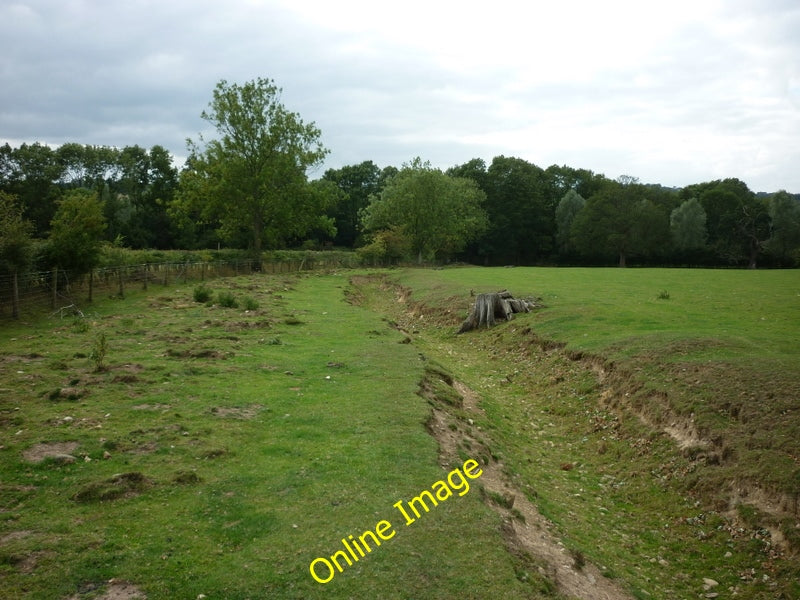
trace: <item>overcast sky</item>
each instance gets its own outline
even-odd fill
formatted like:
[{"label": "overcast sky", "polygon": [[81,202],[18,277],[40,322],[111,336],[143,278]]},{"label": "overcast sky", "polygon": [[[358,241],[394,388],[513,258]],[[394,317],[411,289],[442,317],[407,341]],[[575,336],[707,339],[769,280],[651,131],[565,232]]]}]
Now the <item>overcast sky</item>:
[{"label": "overcast sky", "polygon": [[417,155],[444,169],[478,157],[517,156],[545,168],[554,163],[589,169],[613,178],[626,173],[647,182],[675,186],[737,176],[755,191],[800,191],[800,0],[546,1],[421,1],[187,0],[0,0],[0,143],[29,143],[164,146],[180,160],[186,155],[186,138],[214,135],[200,117],[218,80],[241,83],[260,77],[271,78],[283,89],[282,104],[322,130],[324,144],[331,152],[322,170],[373,159],[379,166],[400,166]]}]

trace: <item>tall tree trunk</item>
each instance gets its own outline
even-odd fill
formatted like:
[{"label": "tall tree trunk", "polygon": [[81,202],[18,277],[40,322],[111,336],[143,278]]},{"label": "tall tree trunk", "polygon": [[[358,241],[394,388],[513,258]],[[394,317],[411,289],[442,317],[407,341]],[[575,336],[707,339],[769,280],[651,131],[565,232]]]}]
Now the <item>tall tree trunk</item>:
[{"label": "tall tree trunk", "polygon": [[619,254],[619,267],[624,268],[626,267],[626,253],[622,250]]},{"label": "tall tree trunk", "polygon": [[749,239],[749,254],[748,269],[757,269],[757,261],[758,255],[761,245],[756,234],[748,235]]},{"label": "tall tree trunk", "polygon": [[757,263],[758,247],[756,246],[751,247],[748,268],[751,269],[757,269]]}]

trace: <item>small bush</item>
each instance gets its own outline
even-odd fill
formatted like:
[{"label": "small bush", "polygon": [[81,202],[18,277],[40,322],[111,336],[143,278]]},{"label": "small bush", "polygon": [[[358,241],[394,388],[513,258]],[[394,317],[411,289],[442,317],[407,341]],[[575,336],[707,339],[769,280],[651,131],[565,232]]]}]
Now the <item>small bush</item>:
[{"label": "small bush", "polygon": [[217,304],[223,307],[228,308],[238,308],[238,303],[235,297],[229,292],[219,292],[217,299]]},{"label": "small bush", "polygon": [[95,371],[99,372],[105,370],[104,362],[107,351],[107,343],[105,333],[101,331],[96,338],[91,351],[89,357],[95,364]]},{"label": "small bush", "polygon": [[90,327],[90,324],[88,320],[84,318],[76,317],[72,323],[72,328],[73,332],[78,333],[84,333],[88,331]]},{"label": "small bush", "polygon": [[245,296],[242,300],[242,303],[245,310],[252,311],[258,310],[259,304],[255,299],[249,296]]},{"label": "small bush", "polygon": [[201,303],[205,303],[210,301],[212,297],[212,293],[210,289],[203,285],[194,288],[193,297],[196,302]]}]

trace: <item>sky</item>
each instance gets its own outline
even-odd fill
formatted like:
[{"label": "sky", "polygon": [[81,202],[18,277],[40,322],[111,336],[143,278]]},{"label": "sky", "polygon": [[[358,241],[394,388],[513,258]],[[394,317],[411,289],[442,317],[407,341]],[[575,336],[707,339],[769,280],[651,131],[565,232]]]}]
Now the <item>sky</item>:
[{"label": "sky", "polygon": [[216,132],[199,116],[209,105],[216,82],[244,83],[260,77],[272,79],[282,90],[282,105],[319,127],[329,154],[312,178],[327,170],[371,160],[381,167],[403,165],[418,156],[442,170],[480,157],[490,164],[495,155],[516,156],[544,168],[553,164],[588,169],[611,178],[629,174],[644,182],[676,187],[730,177],[741,179],[754,191],[800,190],[800,0],[673,0],[661,3],[638,0],[485,1],[267,0],[0,0],[0,142],[18,146],[23,143],[164,146],[180,164],[187,154],[186,139],[213,138]]}]

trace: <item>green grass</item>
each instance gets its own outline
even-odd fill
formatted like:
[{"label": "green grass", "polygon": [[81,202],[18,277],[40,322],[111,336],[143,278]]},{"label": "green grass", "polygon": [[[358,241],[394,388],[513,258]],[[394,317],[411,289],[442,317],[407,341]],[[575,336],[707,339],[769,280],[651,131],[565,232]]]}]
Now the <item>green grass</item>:
[{"label": "green grass", "polygon": [[[748,505],[717,507],[715,491],[727,490],[732,479],[788,492],[796,489],[800,359],[800,274],[795,271],[729,271],[634,269],[463,269],[391,271],[411,295],[379,282],[350,286],[349,275],[240,277],[206,283],[207,298],[196,301],[194,285],[156,287],[83,308],[86,316],[2,324],[0,341],[0,598],[92,598],[110,578],[132,582],[150,598],[351,598],[553,598],[551,588],[506,551],[499,518],[482,500],[476,484],[466,496],[449,499],[407,528],[392,504],[415,496],[443,477],[436,443],[425,430],[431,406],[418,393],[431,393],[458,416],[462,402],[448,382],[457,377],[479,393],[485,416],[471,415],[521,490],[553,521],[573,563],[591,562],[641,598],[699,597],[705,576],[719,581],[721,597],[736,591],[739,598],[798,597],[800,572],[796,558],[776,555],[759,530],[765,524],[791,538],[797,527]],[[469,306],[471,289],[478,293],[505,288],[518,296],[539,296],[547,307],[488,331],[454,335]],[[683,418],[692,413],[704,435],[722,437],[730,453],[722,464],[711,464],[679,451],[673,441],[635,415],[653,418],[666,409]],[[384,518],[392,522],[398,534],[323,586],[308,573],[309,562],[341,549],[340,539],[373,528]],[[33,464],[24,453],[44,442],[67,444],[74,462],[59,456]],[[619,392],[616,408],[603,403],[608,386]],[[211,304],[220,294],[237,300],[238,308]],[[601,384],[590,365],[605,365],[607,377]]]},{"label": "green grass", "polygon": [[[255,311],[196,303],[192,286],[129,293],[125,300],[102,302],[88,308],[88,319],[46,319],[32,323],[6,324],[0,330],[0,474],[0,598],[61,598],[103,587],[111,578],[134,583],[149,598],[292,598],[407,597],[452,598],[468,592],[476,597],[541,597],[530,584],[518,580],[501,538],[499,518],[482,503],[477,492],[444,503],[406,529],[392,504],[427,489],[443,475],[435,443],[423,427],[430,407],[416,393],[424,368],[416,350],[377,315],[345,302],[346,276],[332,275],[306,278],[244,277],[208,283],[212,294],[252,298]],[[324,586],[311,579],[309,562],[341,549],[341,538],[372,528],[382,519],[390,519],[398,534]],[[55,458],[32,464],[23,455],[39,443],[73,443],[74,463]],[[105,338],[101,371],[98,367],[97,340]]]},{"label": "green grass", "polygon": [[[519,296],[539,296],[547,307],[524,321],[536,338],[563,343],[572,355],[592,354],[618,373],[632,404],[650,419],[666,419],[670,411],[682,418],[692,418],[699,432],[708,439],[721,439],[722,450],[739,456],[741,469],[722,469],[704,483],[715,487],[727,477],[749,480],[757,478],[770,489],[786,494],[798,494],[800,479],[800,418],[784,418],[800,411],[800,272],[796,270],[772,271],[647,269],[471,269],[437,271],[408,271],[399,281],[415,290],[415,299],[436,304],[436,299],[458,297],[466,313],[471,288],[477,293],[506,287]],[[669,301],[658,298],[659,290],[669,289]]]},{"label": "green grass", "polygon": [[[415,330],[414,345],[441,362],[481,394],[486,417],[477,423],[492,435],[493,448],[542,511],[556,523],[567,546],[629,584],[640,597],[687,597],[700,594],[703,576],[715,579],[744,598],[797,597],[800,565],[771,546],[763,528],[792,533],[797,530],[797,516],[763,516],[755,528],[737,516],[736,502],[764,502],[757,491],[786,499],[789,510],[800,492],[800,274],[796,271],[732,271],[633,269],[460,268],[440,271],[406,270],[391,277],[407,289],[374,302],[407,330]],[[471,290],[476,294],[505,288],[519,297],[540,297],[547,307],[491,330],[456,336],[455,331],[468,312]],[[719,461],[699,450],[683,451],[662,430],[666,417],[693,421],[698,432],[718,445]],[[737,499],[736,488],[749,488],[751,495]]]},{"label": "green grass", "polygon": [[[479,293],[507,288],[519,297],[540,296],[548,309],[536,314],[536,331],[541,337],[567,343],[569,349],[602,353],[610,358],[628,357],[675,340],[714,340],[717,347],[711,349],[715,357],[734,355],[800,356],[800,345],[797,334],[800,329],[800,270],[762,271],[686,269],[486,268],[461,268],[436,271],[408,270],[398,280],[415,290],[415,297],[421,301],[438,296],[458,296],[465,317],[469,302],[469,289]],[[700,347],[693,355],[702,357],[706,351]],[[668,302],[657,296],[665,292],[670,296]]]}]

